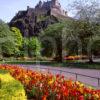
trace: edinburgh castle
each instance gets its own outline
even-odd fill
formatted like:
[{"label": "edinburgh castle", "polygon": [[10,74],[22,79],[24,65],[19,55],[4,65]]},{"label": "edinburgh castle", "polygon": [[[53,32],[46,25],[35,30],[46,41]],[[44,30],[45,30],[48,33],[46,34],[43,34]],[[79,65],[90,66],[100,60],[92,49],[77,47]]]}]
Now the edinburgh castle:
[{"label": "edinburgh castle", "polygon": [[66,11],[62,9],[61,5],[58,0],[52,0],[50,1],[45,1],[47,2],[43,1],[44,2],[40,1],[39,2],[35,7],[36,8],[32,8],[28,6],[27,5],[27,10],[21,11],[19,11],[11,21],[9,24],[9,25],[13,27],[13,26],[19,28],[21,31],[23,36],[28,37],[33,36],[37,36],[38,34],[38,32],[39,34],[42,28],[42,30],[48,27],[48,25],[53,24],[59,22],[59,20],[57,19],[61,18],[59,19],[64,19],[69,18]]},{"label": "edinburgh castle", "polygon": [[45,2],[39,1],[39,2],[35,7],[35,11],[38,15],[38,13],[41,14],[45,14],[49,13],[50,15],[59,16],[57,15],[63,16],[67,16],[67,12],[62,9],[61,6],[61,5],[58,0],[52,0],[50,1]]}]

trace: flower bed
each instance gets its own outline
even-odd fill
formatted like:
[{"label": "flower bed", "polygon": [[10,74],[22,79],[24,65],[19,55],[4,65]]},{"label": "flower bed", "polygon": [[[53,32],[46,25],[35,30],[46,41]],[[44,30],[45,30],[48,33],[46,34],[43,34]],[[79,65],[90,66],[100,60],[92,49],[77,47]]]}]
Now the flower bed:
[{"label": "flower bed", "polygon": [[77,55],[75,56],[66,56],[65,55],[64,60],[77,60],[81,59],[85,59],[89,58],[85,55]]},{"label": "flower bed", "polygon": [[0,70],[0,100],[27,100],[27,97],[25,93],[24,87],[21,83],[21,82],[18,81],[13,78],[8,72],[4,70]]},{"label": "flower bed", "polygon": [[78,82],[74,82],[71,80],[67,80],[63,77],[65,76],[55,75],[55,76],[50,73],[42,73],[34,71],[28,70],[25,69],[18,66],[4,65],[0,65],[0,69],[9,70],[11,75],[16,79],[20,81],[21,81],[21,82],[25,87],[26,92],[28,97],[28,99],[37,100],[100,100],[100,90],[96,90],[88,88],[85,87],[82,83]]}]

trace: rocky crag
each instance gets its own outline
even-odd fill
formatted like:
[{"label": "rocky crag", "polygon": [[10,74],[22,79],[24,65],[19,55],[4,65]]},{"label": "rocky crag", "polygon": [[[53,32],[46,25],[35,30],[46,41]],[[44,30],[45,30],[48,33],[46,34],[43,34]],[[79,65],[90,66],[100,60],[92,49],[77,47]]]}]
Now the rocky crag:
[{"label": "rocky crag", "polygon": [[38,33],[42,32],[40,31],[43,30],[49,26],[47,25],[53,24],[59,22],[59,19],[64,19],[68,18],[67,13],[67,12],[62,9],[60,3],[59,4],[58,0],[50,0],[52,1],[43,2],[39,1],[39,3],[34,7],[36,8],[30,8],[28,5],[27,10],[23,11],[19,11],[14,17],[9,24],[12,27],[16,27],[20,29],[23,36],[25,37],[38,36]]}]

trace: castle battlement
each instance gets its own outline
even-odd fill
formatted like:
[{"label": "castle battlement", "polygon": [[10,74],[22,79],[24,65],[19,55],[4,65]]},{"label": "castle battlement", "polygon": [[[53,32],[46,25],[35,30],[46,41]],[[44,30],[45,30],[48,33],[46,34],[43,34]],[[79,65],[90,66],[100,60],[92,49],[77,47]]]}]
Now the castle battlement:
[{"label": "castle battlement", "polygon": [[45,14],[49,12],[50,12],[50,14],[55,16],[60,15],[66,17],[67,17],[67,12],[61,8],[61,5],[58,0],[53,0],[49,1],[45,1],[47,2],[43,1],[45,2],[39,1],[39,3],[35,6],[35,10],[37,14],[39,11],[39,14]]},{"label": "castle battlement", "polygon": [[[41,29],[43,29],[43,30],[47,28],[48,26],[52,24],[60,22],[59,21],[59,19],[64,19],[64,20],[70,17],[67,16],[67,12],[64,10],[62,8],[58,0],[52,0],[50,1],[43,1],[45,2],[39,1],[39,3],[34,7],[36,8],[32,8],[28,6],[27,5],[27,10],[23,10],[18,12],[13,18],[9,24],[12,27],[16,27],[20,29],[23,36],[28,37],[34,36],[38,36],[39,34],[40,32],[41,34]],[[52,15],[54,16],[51,16]]]}]

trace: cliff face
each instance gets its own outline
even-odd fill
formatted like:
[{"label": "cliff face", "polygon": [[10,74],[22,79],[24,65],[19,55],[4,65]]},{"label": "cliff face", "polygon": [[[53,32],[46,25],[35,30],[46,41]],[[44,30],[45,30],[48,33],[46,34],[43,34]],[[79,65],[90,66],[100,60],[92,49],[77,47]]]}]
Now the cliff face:
[{"label": "cliff face", "polygon": [[59,22],[58,20],[59,19],[51,15],[49,15],[49,13],[41,15],[38,16],[34,11],[34,9],[30,8],[25,11],[19,11],[13,19],[12,19],[10,23],[9,22],[10,27],[16,27],[20,29],[23,36],[28,37],[33,36],[37,36],[40,31],[43,30],[49,26],[47,25],[53,24]]},{"label": "cliff face", "polygon": [[11,27],[16,27],[20,29],[23,36],[28,37],[33,36],[37,36],[40,31],[43,30],[49,26],[47,25],[53,24],[59,22],[59,19],[64,19],[68,18],[67,13],[68,12],[65,12],[62,8],[61,10],[61,6],[59,2],[57,1],[59,0],[50,0],[52,1],[41,2],[41,1],[34,7],[36,8],[31,8],[28,6],[26,11],[19,11],[16,15],[11,21],[9,24]]}]

